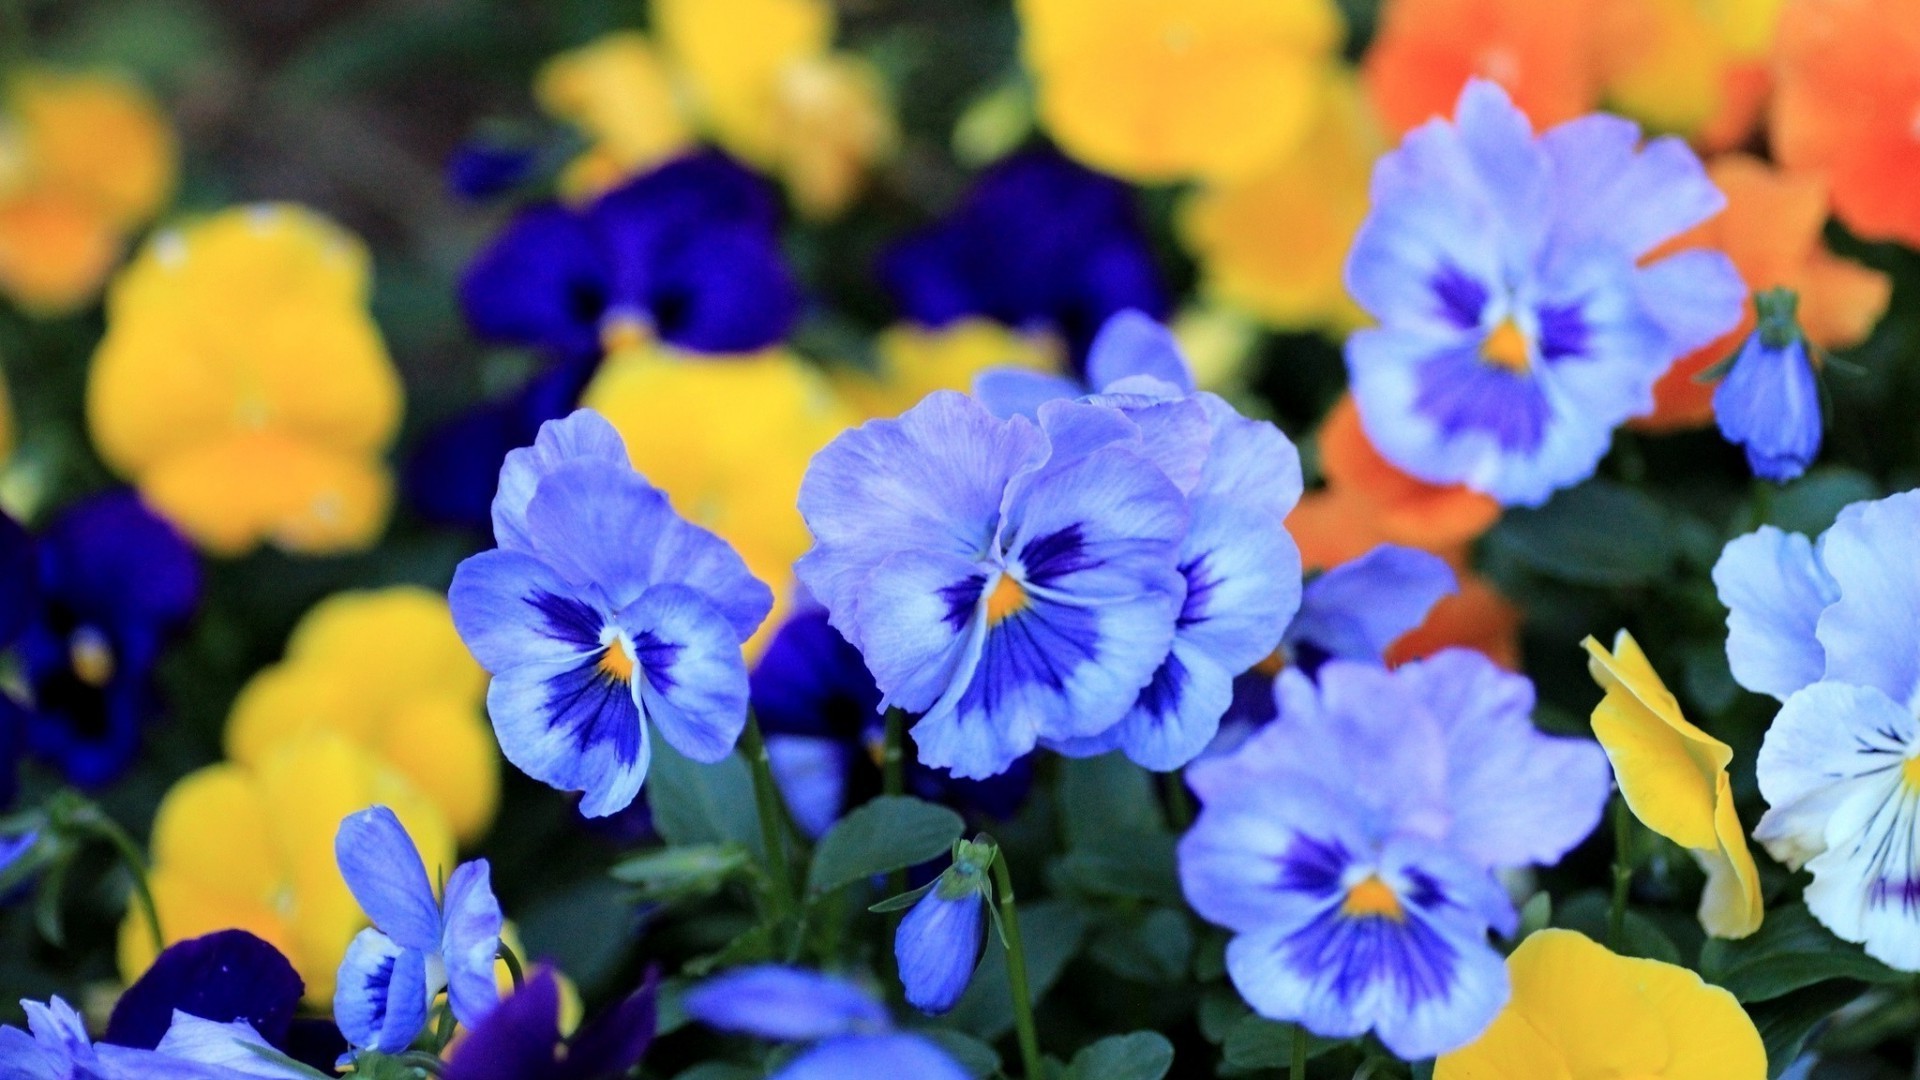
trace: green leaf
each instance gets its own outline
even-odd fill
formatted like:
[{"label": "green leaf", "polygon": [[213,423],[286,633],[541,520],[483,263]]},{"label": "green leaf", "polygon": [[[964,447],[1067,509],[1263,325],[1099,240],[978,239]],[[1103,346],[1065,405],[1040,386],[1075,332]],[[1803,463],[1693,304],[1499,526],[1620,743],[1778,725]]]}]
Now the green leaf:
[{"label": "green leaf", "polygon": [[[1656,960],[1684,967],[1679,949],[1655,921],[1629,908],[1624,921],[1622,939],[1615,951],[1622,955]],[[1552,912],[1552,926],[1579,931],[1597,943],[1606,944],[1610,898],[1604,893],[1589,891],[1575,896]]]},{"label": "green leaf", "polygon": [[662,740],[655,740],[646,792],[656,830],[671,844],[679,846],[734,843],[745,847],[758,860],[765,860],[751,776],[745,760],[735,754],[710,765],[690,761]]},{"label": "green leaf", "polygon": [[1001,1058],[991,1045],[961,1032],[940,1028],[931,1028],[918,1032],[939,1045],[973,1080],[983,1080],[996,1074],[1001,1069]]},{"label": "green leaf", "polygon": [[[1036,1007],[1059,977],[1066,964],[1078,950],[1088,928],[1087,917],[1074,906],[1060,901],[1043,901],[1019,906],[1018,915],[1027,957],[1030,989]],[[998,1039],[1013,1028],[1014,1018],[1006,964],[1006,949],[989,945],[969,987],[947,1019],[952,1026],[989,1041]]]},{"label": "green leaf", "polygon": [[[1296,1029],[1295,1025],[1249,1015],[1231,1028],[1223,1045],[1223,1065],[1236,1073],[1285,1068],[1290,1065]],[[1308,1055],[1310,1059],[1340,1045],[1340,1041],[1324,1039],[1310,1034],[1308,1040]]]},{"label": "green leaf", "polygon": [[1066,1080],[1161,1080],[1171,1068],[1174,1058],[1174,1047],[1165,1037],[1157,1033],[1144,1031],[1106,1037],[1082,1049],[1075,1054],[1066,1071]]},{"label": "green leaf", "polygon": [[1836,1012],[1856,999],[1864,988],[1859,982],[1834,980],[1801,989],[1772,1000],[1756,1004],[1748,1009],[1765,1045],[1769,1080],[1774,1080],[1797,1059],[1812,1035]]},{"label": "green leaf", "polygon": [[1769,911],[1761,928],[1754,935],[1739,941],[1709,940],[1701,951],[1702,976],[1732,992],[1743,1003],[1767,1001],[1830,979],[1850,979],[1868,983],[1898,983],[1910,978],[1866,955],[1860,946],[1840,940],[1817,922],[1802,902],[1797,902]]},{"label": "green leaf", "polygon": [[1601,587],[1640,585],[1664,577],[1677,560],[1673,513],[1646,493],[1603,480],[1595,480],[1558,494],[1541,509],[1511,511],[1488,537],[1493,550],[1547,576],[1571,583]]},{"label": "green leaf", "polygon": [[1772,499],[1767,521],[1787,531],[1817,534],[1832,524],[1840,509],[1852,503],[1876,498],[1881,494],[1878,485],[1865,474],[1843,467],[1828,466],[1813,469],[1779,490]]},{"label": "green leaf", "polygon": [[1151,774],[1116,752],[1096,757],[1062,760],[1058,794],[1068,849],[1122,853],[1132,847],[1139,837],[1167,835],[1168,830]]},{"label": "green leaf", "polygon": [[949,809],[909,797],[883,795],[845,815],[820,841],[808,874],[808,888],[821,894],[862,879],[926,862],[948,852],[965,829],[962,819]]},{"label": "green leaf", "polygon": [[1186,976],[1194,945],[1195,934],[1187,918],[1178,911],[1159,907],[1146,915],[1103,926],[1089,947],[1089,956],[1116,974],[1136,981],[1159,985],[1176,984]]},{"label": "green leaf", "polygon": [[694,898],[710,895],[751,866],[751,860],[745,848],[732,844],[708,844],[666,848],[638,854],[616,864],[609,872],[615,880],[634,887],[644,898],[663,900]]}]

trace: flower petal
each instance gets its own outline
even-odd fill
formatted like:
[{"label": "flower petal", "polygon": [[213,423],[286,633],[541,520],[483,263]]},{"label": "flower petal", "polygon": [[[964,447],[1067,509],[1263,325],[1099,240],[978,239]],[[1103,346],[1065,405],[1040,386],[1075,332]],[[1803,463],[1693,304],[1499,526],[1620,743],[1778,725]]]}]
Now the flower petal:
[{"label": "flower petal", "polygon": [[450,1006],[459,1023],[468,1028],[477,1027],[500,1001],[495,975],[495,962],[500,948],[503,919],[499,903],[491,890],[489,861],[481,859],[459,865],[445,883],[445,928],[438,949],[445,965]]},{"label": "flower petal", "polygon": [[362,930],[352,941],[341,964],[334,997],[334,1017],[343,1035],[353,1047],[395,1054],[406,1050],[427,1022],[430,1004],[424,952],[403,947],[377,929]]},{"label": "flower petal", "polygon": [[695,761],[712,763],[729,755],[745,726],[749,693],[746,667],[735,630],[698,590],[682,585],[656,585],[618,616],[621,627],[632,639],[635,665],[632,684],[646,718],[674,748]]},{"label": "flower petal", "polygon": [[335,853],[341,874],[353,896],[378,928],[403,948],[432,952],[439,949],[442,927],[440,910],[418,848],[396,815],[386,806],[375,806],[348,816],[340,825],[335,838]]},{"label": "flower petal", "polygon": [[1711,572],[1720,600],[1728,609],[1727,656],[1733,676],[1744,688],[1782,700],[1820,678],[1826,663],[1825,651],[1816,633],[1821,613],[1839,597],[1839,588],[1816,555],[1814,546],[1805,536],[1785,532],[1771,525],[1728,542]]}]

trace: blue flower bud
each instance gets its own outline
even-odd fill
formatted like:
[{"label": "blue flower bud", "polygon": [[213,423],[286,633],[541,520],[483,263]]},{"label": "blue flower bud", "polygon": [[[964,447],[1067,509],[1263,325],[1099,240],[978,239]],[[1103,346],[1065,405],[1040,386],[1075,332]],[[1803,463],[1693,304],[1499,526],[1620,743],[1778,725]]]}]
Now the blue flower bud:
[{"label": "blue flower bud", "polygon": [[1819,386],[1806,342],[1795,321],[1796,297],[1789,290],[1772,290],[1755,297],[1760,325],[1738,352],[1713,398],[1720,433],[1730,442],[1743,447],[1754,475],[1775,482],[1786,482],[1800,476],[1820,452],[1823,424]]},{"label": "blue flower bud", "polygon": [[955,845],[954,863],[902,919],[895,940],[896,959],[907,1002],[924,1013],[937,1015],[951,1010],[968,987],[981,954],[985,933],[983,906],[989,894],[988,869],[997,852],[991,844],[964,842]]}]

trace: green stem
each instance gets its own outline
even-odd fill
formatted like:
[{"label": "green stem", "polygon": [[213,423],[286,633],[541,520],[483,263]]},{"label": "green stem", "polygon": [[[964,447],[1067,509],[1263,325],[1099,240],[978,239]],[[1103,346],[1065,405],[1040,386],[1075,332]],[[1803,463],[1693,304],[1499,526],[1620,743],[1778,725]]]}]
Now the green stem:
[{"label": "green stem", "polygon": [[506,964],[514,989],[516,993],[524,988],[525,980],[523,967],[520,960],[512,949],[503,938],[498,942],[497,957]]},{"label": "green stem", "polygon": [[1006,939],[1008,972],[1025,1080],[1042,1080],[1045,1076],[1033,1010],[1026,961],[1016,908],[1015,895],[1006,855],[1003,848],[994,859],[992,869]]},{"label": "green stem", "polygon": [[411,1067],[419,1069],[434,1077],[442,1077],[446,1076],[444,1063],[435,1055],[416,1050],[407,1052],[394,1059]]},{"label": "green stem", "polygon": [[769,755],[756,717],[750,711],[742,740],[742,746],[751,767],[761,830],[769,868],[771,907],[774,917],[783,922],[793,915],[796,907],[794,884],[788,851],[783,804],[772,774]]},{"label": "green stem", "polygon": [[1633,869],[1631,861],[1632,833],[1633,817],[1622,796],[1613,808],[1615,853],[1613,868],[1613,891],[1608,923],[1608,948],[1617,951],[1622,944]]},{"label": "green stem", "polygon": [[1296,1024],[1293,1031],[1290,1072],[1290,1080],[1305,1080],[1307,1073],[1308,1041],[1308,1032],[1304,1027]]},{"label": "green stem", "polygon": [[1194,820],[1195,812],[1192,796],[1185,783],[1183,771],[1177,769],[1162,775],[1170,818],[1174,831],[1183,833],[1188,830]]},{"label": "green stem", "polygon": [[150,887],[147,865],[144,857],[130,836],[112,819],[97,811],[87,814],[92,830],[112,846],[132,877],[134,889],[157,954],[165,950],[167,942],[162,930],[155,900]]},{"label": "green stem", "polygon": [[883,794],[893,796],[904,795],[904,725],[905,713],[897,708],[890,708],[885,715],[884,741],[882,750]]}]

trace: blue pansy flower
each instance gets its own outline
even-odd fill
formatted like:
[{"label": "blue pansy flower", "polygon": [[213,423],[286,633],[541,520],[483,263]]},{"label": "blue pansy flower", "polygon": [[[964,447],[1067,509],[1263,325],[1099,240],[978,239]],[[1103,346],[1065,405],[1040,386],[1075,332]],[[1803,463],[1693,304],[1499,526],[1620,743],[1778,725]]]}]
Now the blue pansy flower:
[{"label": "blue pansy flower", "polygon": [[306,986],[289,961],[273,946],[244,930],[227,930],[175,943],[163,951],[143,975],[115,1002],[103,1041],[144,1050],[157,1047],[165,1037],[177,1012],[221,1024],[243,1021],[269,1045],[284,1049]]},{"label": "blue pansy flower", "polygon": [[895,937],[896,964],[908,1004],[932,1016],[947,1012],[957,1004],[970,983],[985,944],[986,907],[991,901],[990,867],[999,854],[994,844],[961,840],[955,843],[951,865],[924,889],[898,925]]},{"label": "blue pansy flower", "polygon": [[627,1076],[643,1057],[657,1030],[657,976],[650,974],[642,987],[606,1012],[585,1023],[569,1037],[561,1034],[561,990],[552,969],[543,966],[530,973],[524,985],[500,1003],[476,1029],[470,1030],[445,1063],[445,1080],[614,1080]]},{"label": "blue pansy flower", "polygon": [[563,354],[594,354],[625,341],[652,338],[693,351],[721,353],[753,351],[784,339],[798,312],[799,292],[779,246],[780,202],[766,182],[716,151],[678,158],[606,192],[582,209],[547,203],[522,210],[468,268],[461,289],[462,305],[475,332],[494,341],[541,346]]},{"label": "blue pansy flower", "polygon": [[155,1049],[140,1049],[91,1042],[81,1016],[58,996],[47,1002],[21,1001],[28,1023],[26,1031],[12,1026],[0,1027],[0,1076],[25,1080],[314,1080],[324,1075],[278,1055],[252,1028],[242,1021],[223,1024],[176,1012],[169,1029]]},{"label": "blue pansy flower", "polygon": [[335,1021],[352,1047],[396,1054],[407,1049],[426,1024],[433,1001],[444,989],[454,1018],[469,1028],[479,1024],[499,1001],[494,971],[504,917],[491,889],[489,862],[483,859],[461,864],[445,879],[444,896],[438,899],[416,846],[393,812],[381,805],[347,816],[335,837],[336,858],[344,882],[375,925],[354,937],[342,962],[334,998]]},{"label": "blue pansy flower", "polygon": [[[881,694],[858,651],[830,626],[825,610],[804,604],[774,633],[749,679],[753,712],[764,730],[774,776],[797,825],[810,837],[822,836],[845,811],[883,792],[884,721],[879,706]],[[904,788],[909,794],[971,814],[1005,821],[1019,811],[1032,785],[1032,764],[1024,757],[999,775],[979,780],[960,779],[921,764],[908,735],[903,764]]]},{"label": "blue pansy flower", "polygon": [[[60,769],[71,782],[94,788],[118,778],[135,759],[146,724],[160,709],[152,674],[165,644],[185,623],[197,605],[200,583],[197,559],[185,539],[128,491],[89,497],[58,514],[32,543],[32,578],[19,577],[19,530],[10,523],[0,527],[0,565],[0,576],[12,581],[0,589],[0,601],[25,598],[0,621],[11,622],[24,678],[12,698],[0,688],[0,729],[17,728],[23,737],[18,746]],[[11,786],[13,772],[7,747],[0,744],[1,790]]]},{"label": "blue pansy flower", "polygon": [[1738,351],[1712,398],[1718,429],[1728,441],[1743,447],[1751,470],[1760,478],[1783,484],[1801,475],[1820,452],[1823,432],[1821,392],[1811,349],[1796,320],[1797,298],[1790,290],[1777,289],[1755,295],[1757,328]]},{"label": "blue pansy flower", "polygon": [[[1189,524],[1176,560],[1184,580],[1184,599],[1171,649],[1122,722],[1089,738],[1048,740],[1053,747],[1079,756],[1119,749],[1144,767],[1168,771],[1186,764],[1210,744],[1233,697],[1233,680],[1272,652],[1300,601],[1300,556],[1283,523],[1303,490],[1298,455],[1290,441],[1271,424],[1249,420],[1216,395],[1195,392],[1189,365],[1169,330],[1138,311],[1125,311],[1111,318],[1096,337],[1087,358],[1087,386],[1098,392],[1081,400],[1117,409],[1137,426],[1147,453],[1187,496]],[[1037,416],[1048,401],[1079,392],[1068,380],[1027,372],[997,370],[983,373],[975,388],[984,405],[999,415]]]},{"label": "blue pansy flower", "polygon": [[1042,406],[1039,424],[1020,417],[1001,421],[965,394],[936,392],[897,419],[874,421],[838,437],[813,459],[798,502],[816,543],[795,567],[800,580],[829,611],[832,624],[860,651],[888,705],[921,715],[913,730],[922,763],[976,779],[1000,773],[1044,739],[1076,739],[1100,734],[1120,721],[1168,654],[1186,587],[1175,560],[1187,530],[1186,498],[1153,461],[1139,429],[1115,408],[1061,401]]},{"label": "blue pansy flower", "polygon": [[508,192],[534,179],[543,166],[541,148],[524,142],[498,138],[480,134],[460,144],[446,162],[445,174],[448,191],[456,197],[471,201],[483,201]]},{"label": "blue pansy flower", "polygon": [[1369,214],[1356,237],[1345,272],[1349,292],[1380,325],[1354,333],[1345,347],[1353,393],[1368,437],[1394,465],[1430,483],[1463,483],[1509,504],[1534,505],[1591,474],[1621,421],[1653,410],[1652,385],[1678,359],[1735,327],[1746,295],[1742,280],[1724,253],[1697,248],[1646,263],[1659,245],[1719,212],[1726,202],[1690,149],[1676,137],[1641,144],[1636,124],[1599,113],[1564,123],[1538,136],[1498,85],[1475,79],[1462,92],[1454,121],[1432,120],[1413,131],[1374,168]]},{"label": "blue pansy flower", "polygon": [[1053,331],[1079,356],[1108,317],[1130,307],[1163,317],[1171,305],[1130,188],[1118,181],[1090,171],[1052,149],[1017,152],[988,169],[954,210],[940,221],[898,243],[883,256],[880,280],[908,318],[936,328],[967,316],[984,316],[1016,329]]},{"label": "blue pansy flower", "polygon": [[1911,491],[1846,507],[1817,542],[1768,526],[1728,543],[1712,573],[1720,598],[1729,610],[1727,652],[1731,672],[1742,687],[1783,701],[1757,756],[1759,788],[1769,808],[1753,832],[1773,857],[1796,871],[1804,866],[1813,877],[1804,894],[1809,911],[1841,939],[1862,944],[1868,954],[1901,971],[1920,971],[1920,723],[1913,707],[1920,697],[1920,574],[1911,557],[1913,538],[1920,533],[1920,492]]},{"label": "blue pansy flower", "polygon": [[1231,754],[1205,759],[1187,771],[1203,809],[1179,847],[1179,871],[1186,896],[1201,916],[1233,932],[1226,959],[1233,984],[1256,1012],[1336,1039],[1373,1032],[1399,1057],[1417,1061],[1470,1042],[1493,1019],[1509,993],[1504,963],[1485,938],[1489,929],[1511,934],[1518,919],[1494,871],[1557,861],[1598,824],[1612,786],[1604,753],[1591,741],[1549,737],[1532,727],[1532,684],[1470,651],[1452,650],[1390,670],[1365,662],[1329,660],[1313,680],[1295,669],[1282,673],[1278,687],[1280,717]]},{"label": "blue pansy flower", "polygon": [[932,1041],[915,1034],[893,1031],[885,1008],[856,986],[834,976],[772,965],[730,971],[692,988],[683,1001],[690,1017],[719,1029],[777,1041],[814,1043],[774,1074],[771,1080],[893,1080],[902,1076],[923,1080],[963,1080],[968,1074]]},{"label": "blue pansy flower", "polygon": [[697,761],[714,762],[730,753],[745,724],[749,685],[741,648],[771,609],[772,595],[726,542],[678,517],[663,494],[632,469],[619,433],[598,413],[583,410],[543,426],[534,446],[510,453],[502,469],[492,514],[498,548],[463,561],[448,593],[456,627],[480,663],[493,675],[487,703],[504,755],[524,772],[559,789],[584,791],[581,812],[590,817],[608,816],[632,804],[647,774],[654,727],[681,753]]},{"label": "blue pansy flower", "polygon": [[1299,610],[1286,628],[1278,650],[1235,679],[1233,699],[1210,752],[1225,752],[1276,716],[1274,685],[1279,672],[1292,668],[1312,677],[1329,658],[1381,663],[1393,642],[1423,624],[1437,602],[1458,590],[1457,576],[1444,560],[1426,551],[1393,544],[1383,544],[1354,559],[1322,572],[1304,585]]}]

